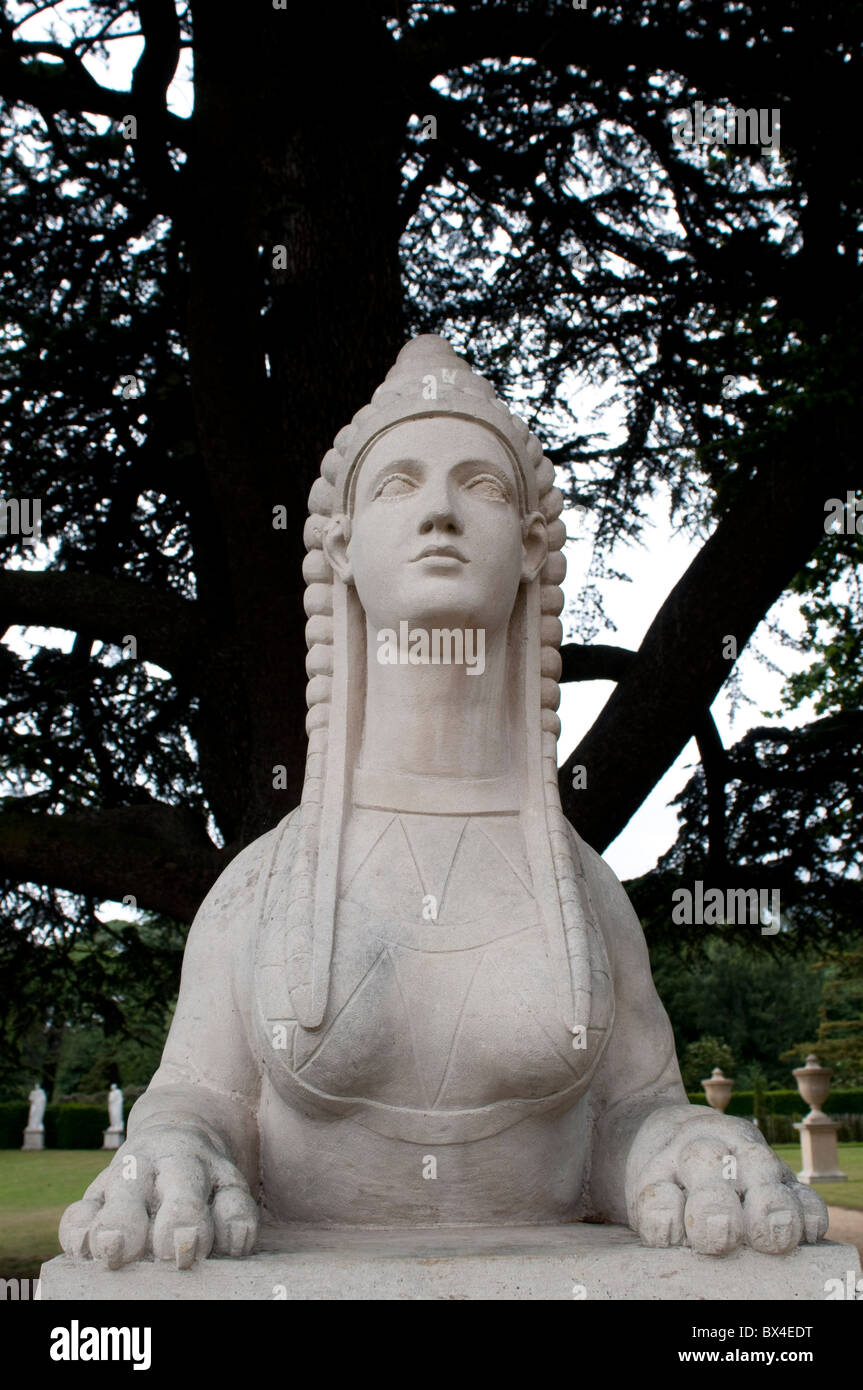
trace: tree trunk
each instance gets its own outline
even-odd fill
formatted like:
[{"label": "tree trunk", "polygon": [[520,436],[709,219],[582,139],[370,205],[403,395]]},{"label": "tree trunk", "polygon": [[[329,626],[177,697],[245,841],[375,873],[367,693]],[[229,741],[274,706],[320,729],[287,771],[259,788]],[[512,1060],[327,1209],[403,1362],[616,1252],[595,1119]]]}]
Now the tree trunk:
[{"label": "tree trunk", "polygon": [[[374,40],[381,23],[362,6],[339,12],[339,44],[329,42],[332,13],[312,6],[289,13],[266,8],[229,27],[211,4],[193,4],[197,56],[195,126],[186,211],[190,270],[189,343],[197,427],[212,521],[198,556],[199,593],[208,613],[215,651],[197,728],[202,774],[223,834],[229,842],[245,842],[269,828],[299,800],[305,757],[305,654],[301,534],[309,491],[335,434],[368,399],[391,364],[403,338],[396,211],[402,114],[386,97],[385,49]],[[288,529],[274,529],[274,507],[287,507]],[[274,269],[273,246],[285,246],[287,269]],[[276,766],[287,769],[287,789],[273,788]],[[318,66],[308,79],[309,55]]]}]

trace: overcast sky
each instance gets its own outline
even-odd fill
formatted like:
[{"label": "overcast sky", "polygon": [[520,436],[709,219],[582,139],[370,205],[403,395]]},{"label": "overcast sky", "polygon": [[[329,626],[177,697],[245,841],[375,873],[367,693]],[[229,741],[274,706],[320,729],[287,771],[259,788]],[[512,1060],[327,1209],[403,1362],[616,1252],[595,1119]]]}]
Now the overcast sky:
[{"label": "overcast sky", "polygon": [[[633,583],[609,580],[602,585],[606,609],[617,630],[604,629],[594,641],[637,649],[659,608],[703,544],[671,531],[666,499],[660,496],[646,509],[653,522],[642,547],[621,545],[612,554],[612,567],[630,575]],[[740,703],[733,718],[728,694],[721,692],[711,709],[725,747],[741,739],[749,728],[761,724],[796,726],[813,718],[813,708],[808,701],[791,715],[769,719],[763,713],[778,708],[784,677],[755,658],[755,649],[786,672],[802,669],[808,660],[781,644],[768,632],[766,621],[759,628],[737,663],[743,692],[755,704]],[[699,759],[696,744],[691,739],[678,759],[604,855],[622,880],[647,872],[676,839],[677,814],[668,804],[689,779]],[[562,764],[594,721],[614,687],[609,681],[563,684],[560,714],[562,726],[558,761]],[[566,545],[568,568],[564,590],[568,601],[575,598],[589,562],[591,544],[577,513],[563,513],[570,541]],[[795,600],[785,598],[768,615],[793,637],[802,636],[803,624]],[[564,611],[564,641],[569,638]]]}]

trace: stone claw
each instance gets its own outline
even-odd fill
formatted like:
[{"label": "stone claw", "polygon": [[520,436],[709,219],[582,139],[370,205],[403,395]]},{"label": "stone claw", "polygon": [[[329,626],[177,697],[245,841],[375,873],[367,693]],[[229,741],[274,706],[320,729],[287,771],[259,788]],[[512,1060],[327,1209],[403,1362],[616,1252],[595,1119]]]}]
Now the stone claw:
[{"label": "stone claw", "polygon": [[653,1243],[658,1247],[668,1247],[673,1243],[674,1225],[677,1216],[674,1212],[661,1210],[656,1212],[653,1219],[653,1227],[652,1231]]},{"label": "stone claw", "polygon": [[89,1253],[88,1232],[86,1225],[72,1228],[68,1233],[66,1251],[73,1258],[78,1259],[86,1257]]},{"label": "stone claw", "polygon": [[803,1214],[804,1240],[809,1244],[815,1244],[826,1235],[829,1219],[826,1207],[820,1196],[807,1186],[798,1185],[794,1191]]},{"label": "stone claw", "polygon": [[183,1227],[174,1229],[173,1240],[176,1266],[179,1271],[191,1268],[195,1262],[198,1232],[196,1227]]},{"label": "stone claw", "polygon": [[99,1256],[106,1264],[109,1269],[119,1269],[123,1263],[124,1244],[123,1233],[118,1230],[106,1230],[100,1233],[98,1240]]},{"label": "stone claw", "polygon": [[725,1250],[731,1242],[732,1237],[730,1220],[726,1214],[714,1214],[707,1217],[708,1239],[708,1248],[714,1249],[721,1252]]},{"label": "stone claw", "polygon": [[806,1244],[816,1244],[819,1238],[821,1221],[818,1216],[808,1212],[804,1214],[804,1227]]},{"label": "stone claw", "polygon": [[244,1253],[247,1234],[247,1224],[241,1220],[235,1220],[230,1222],[229,1227],[229,1246],[231,1257],[241,1257]]}]

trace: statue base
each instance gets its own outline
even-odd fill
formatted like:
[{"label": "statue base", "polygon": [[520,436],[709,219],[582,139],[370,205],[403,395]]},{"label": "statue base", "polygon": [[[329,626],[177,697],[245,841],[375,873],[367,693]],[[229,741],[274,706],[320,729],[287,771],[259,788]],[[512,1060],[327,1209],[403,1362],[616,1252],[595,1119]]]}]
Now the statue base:
[{"label": "statue base", "polygon": [[22,1152],[31,1152],[42,1151],[45,1146],[45,1137],[44,1130],[36,1130],[26,1129],[23,1133],[23,1143],[21,1149]]},{"label": "statue base", "polygon": [[800,1136],[803,1168],[797,1175],[798,1181],[808,1185],[816,1183],[848,1181],[847,1177],[838,1166],[838,1154],[837,1137],[839,1125],[822,1115],[809,1115],[803,1122],[793,1124]]},{"label": "statue base", "polygon": [[116,1130],[108,1129],[103,1132],[103,1150],[115,1150],[119,1148],[123,1142],[124,1130]]},{"label": "statue base", "polygon": [[41,1266],[42,1300],[171,1300],[405,1301],[428,1300],[751,1300],[756,1301],[825,1300],[837,1284],[853,1286],[862,1271],[856,1247],[827,1241],[780,1256],[763,1255],[743,1247],[725,1258],[699,1255],[687,1248],[647,1249],[631,1231],[619,1225],[574,1224],[556,1227],[492,1227],[391,1230],[263,1228],[257,1253],[245,1259],[213,1258],[185,1271],[149,1260],[113,1272],[91,1261],[60,1256]]}]

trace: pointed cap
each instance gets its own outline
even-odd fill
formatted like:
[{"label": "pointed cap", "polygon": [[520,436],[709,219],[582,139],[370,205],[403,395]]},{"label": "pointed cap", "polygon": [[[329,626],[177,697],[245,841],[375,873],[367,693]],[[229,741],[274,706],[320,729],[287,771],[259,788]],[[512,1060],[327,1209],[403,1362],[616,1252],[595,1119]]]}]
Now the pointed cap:
[{"label": "pointed cap", "polygon": [[388,429],[407,420],[449,414],[476,421],[492,429],[512,453],[520,478],[523,510],[532,512],[537,506],[536,470],[542,456],[541,446],[520,417],[512,414],[496,395],[493,386],[458,355],[443,337],[425,333],[407,343],[369,404],[363,407],[335,439],[335,451],[340,457],[340,466],[329,471],[341,499],[341,510],[351,511],[353,480],[357,466],[376,439]]}]

